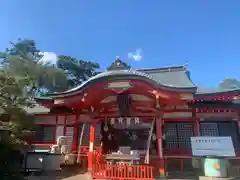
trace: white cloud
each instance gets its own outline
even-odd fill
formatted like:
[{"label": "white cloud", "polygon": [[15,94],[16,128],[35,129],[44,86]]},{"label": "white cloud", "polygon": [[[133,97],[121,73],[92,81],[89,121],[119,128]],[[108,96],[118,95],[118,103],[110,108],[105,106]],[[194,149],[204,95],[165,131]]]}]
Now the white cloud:
[{"label": "white cloud", "polygon": [[57,64],[56,63],[57,59],[57,55],[53,52],[40,52],[40,55],[44,55],[43,56],[41,60],[45,63]]},{"label": "white cloud", "polygon": [[138,50],[137,48],[135,52],[128,53],[128,58],[133,59],[135,61],[141,61],[143,58],[142,50],[140,47]]}]

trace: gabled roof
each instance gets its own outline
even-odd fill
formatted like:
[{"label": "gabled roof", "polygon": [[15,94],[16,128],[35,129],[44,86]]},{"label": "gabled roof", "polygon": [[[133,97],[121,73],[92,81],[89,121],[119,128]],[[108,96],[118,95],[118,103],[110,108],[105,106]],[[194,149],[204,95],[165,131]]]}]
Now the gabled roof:
[{"label": "gabled roof", "polygon": [[190,77],[190,73],[185,66],[177,66],[173,67],[169,67],[152,69],[141,69],[138,71],[143,72],[153,77],[158,80],[159,83],[166,86],[180,88],[188,88],[186,89],[192,88],[196,88]]}]

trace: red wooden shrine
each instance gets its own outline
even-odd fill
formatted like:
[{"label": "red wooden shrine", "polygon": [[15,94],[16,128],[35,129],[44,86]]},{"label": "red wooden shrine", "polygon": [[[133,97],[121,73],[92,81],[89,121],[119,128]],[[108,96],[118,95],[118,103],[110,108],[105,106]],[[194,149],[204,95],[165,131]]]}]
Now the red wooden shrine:
[{"label": "red wooden shrine", "polygon": [[[37,99],[37,102],[49,110],[47,113],[37,113],[36,123],[41,127],[42,136],[34,140],[33,144],[38,147],[44,147],[56,144],[56,140],[58,135],[72,136],[72,154],[81,155],[82,166],[87,166],[88,170],[94,178],[127,179],[140,179],[145,180],[154,179],[157,175],[165,176],[166,172],[172,167],[171,160],[175,157],[174,161],[183,157],[192,157],[191,153],[190,136],[231,136],[233,140],[236,152],[239,154],[240,147],[239,134],[239,108],[236,104],[240,91],[236,90],[232,91],[225,91],[207,92],[195,86],[190,79],[188,71],[185,66],[133,71],[126,68],[118,58],[109,71],[102,73],[91,78],[86,82],[76,88],[62,93],[58,93]],[[140,159],[140,163],[133,165],[112,165],[106,162],[105,155],[118,150],[120,144],[128,145],[136,150],[141,150],[143,154]],[[149,127],[153,123],[154,125],[152,136],[150,143],[149,162],[146,164],[144,160],[146,152],[146,144],[148,141],[149,131],[144,134],[144,130],[139,127],[143,124]],[[180,161],[180,169],[183,170],[187,165],[184,161]],[[135,139],[128,138],[126,134],[128,130],[130,134],[134,134]],[[129,126],[134,127],[135,130],[129,130]],[[192,163],[191,158],[189,158],[190,165]],[[81,143],[78,142],[81,137]]]}]

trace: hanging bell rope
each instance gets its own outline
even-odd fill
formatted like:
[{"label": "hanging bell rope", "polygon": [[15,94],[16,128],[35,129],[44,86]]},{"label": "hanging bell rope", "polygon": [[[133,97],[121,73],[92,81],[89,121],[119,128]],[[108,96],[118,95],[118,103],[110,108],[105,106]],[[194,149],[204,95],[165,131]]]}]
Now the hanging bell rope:
[{"label": "hanging bell rope", "polygon": [[145,157],[145,163],[148,164],[149,164],[149,154],[151,143],[153,131],[155,123],[155,119],[152,123],[151,128],[149,132],[149,134],[147,144],[147,149]]}]

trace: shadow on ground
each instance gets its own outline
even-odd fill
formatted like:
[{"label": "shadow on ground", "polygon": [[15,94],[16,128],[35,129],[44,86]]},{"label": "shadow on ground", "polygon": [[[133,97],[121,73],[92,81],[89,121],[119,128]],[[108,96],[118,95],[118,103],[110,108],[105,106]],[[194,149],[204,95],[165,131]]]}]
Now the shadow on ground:
[{"label": "shadow on ground", "polygon": [[35,172],[30,174],[26,179],[29,180],[87,180],[88,175],[87,175],[86,171],[80,171],[80,168],[78,167],[65,167],[61,170],[57,171],[53,171]]}]

